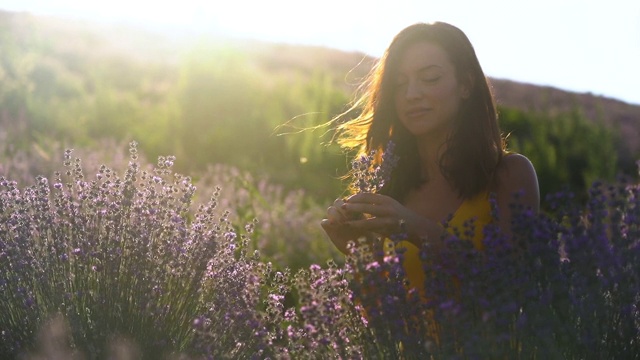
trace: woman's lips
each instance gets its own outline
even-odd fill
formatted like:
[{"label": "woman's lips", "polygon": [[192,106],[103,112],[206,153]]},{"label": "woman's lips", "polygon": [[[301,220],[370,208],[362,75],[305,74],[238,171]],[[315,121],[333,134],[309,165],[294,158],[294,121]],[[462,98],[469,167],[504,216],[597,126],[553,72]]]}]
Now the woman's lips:
[{"label": "woman's lips", "polygon": [[416,108],[410,109],[405,113],[407,117],[412,118],[419,117],[424,115],[428,113],[432,110],[431,108],[421,107],[420,108]]}]

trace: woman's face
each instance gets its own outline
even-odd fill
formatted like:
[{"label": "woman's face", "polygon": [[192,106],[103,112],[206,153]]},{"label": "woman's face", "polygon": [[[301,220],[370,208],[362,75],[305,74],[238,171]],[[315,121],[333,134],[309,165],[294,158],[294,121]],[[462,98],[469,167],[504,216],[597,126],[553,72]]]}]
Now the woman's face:
[{"label": "woman's face", "polygon": [[468,94],[468,90],[458,82],[454,66],[443,48],[431,42],[419,42],[408,47],[400,59],[395,86],[395,103],[397,115],[401,123],[415,136],[446,136],[451,130],[461,102]]}]

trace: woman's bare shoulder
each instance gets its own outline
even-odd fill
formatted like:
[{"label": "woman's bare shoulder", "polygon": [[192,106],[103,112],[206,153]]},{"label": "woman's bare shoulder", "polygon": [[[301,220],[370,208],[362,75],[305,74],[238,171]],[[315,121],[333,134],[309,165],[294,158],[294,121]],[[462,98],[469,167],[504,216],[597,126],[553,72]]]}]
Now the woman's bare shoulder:
[{"label": "woman's bare shoulder", "polygon": [[529,159],[525,156],[521,154],[517,153],[506,153],[502,158],[497,168],[497,175],[500,177],[507,176],[511,176],[521,174],[529,174],[533,173],[535,176],[535,170],[533,165]]},{"label": "woman's bare shoulder", "polygon": [[496,182],[498,195],[508,199],[512,197],[516,192],[523,196],[523,200],[536,208],[539,203],[539,193],[538,182],[536,172],[532,162],[526,156],[516,153],[509,153],[504,156],[498,165],[496,173]]}]

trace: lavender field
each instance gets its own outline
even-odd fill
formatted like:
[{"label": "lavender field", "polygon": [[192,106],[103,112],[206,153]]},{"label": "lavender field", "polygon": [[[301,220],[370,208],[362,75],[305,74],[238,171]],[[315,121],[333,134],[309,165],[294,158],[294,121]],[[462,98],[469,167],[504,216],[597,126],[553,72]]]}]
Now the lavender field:
[{"label": "lavender field", "polygon": [[[406,288],[402,251],[390,249],[378,254],[356,246],[347,258],[337,251],[320,226],[329,203],[348,192],[343,176],[349,171],[353,154],[340,149],[326,123],[343,112],[375,60],[370,56],[317,47],[201,39],[174,40],[132,29],[117,30],[0,10],[0,296],[0,359],[640,359],[640,180],[636,161],[640,156],[638,106],[596,96],[491,79],[499,101],[500,122],[510,150],[526,155],[536,168],[543,198],[541,215],[533,215],[514,202],[514,237],[508,242],[496,227],[485,227],[485,251],[477,252],[467,238],[472,229],[449,239],[442,253],[421,249],[427,294]],[[353,190],[375,191],[381,186],[365,175],[352,184]]]},{"label": "lavender field", "polygon": [[[134,142],[113,153],[61,151],[51,174],[33,175],[39,161],[28,157],[2,160],[0,187],[0,306],[0,358],[123,358],[216,359],[220,358],[477,359],[586,359],[590,358],[635,359],[640,355],[639,263],[640,247],[640,186],[632,179],[593,184],[585,207],[566,193],[551,195],[546,200],[551,211],[535,217],[522,209],[514,221],[515,242],[507,242],[496,228],[486,227],[485,251],[478,253],[464,236],[447,241],[446,251],[437,255],[424,248],[421,255],[425,264],[427,299],[403,286],[402,253],[388,252],[381,258],[362,250],[345,259],[335,251],[319,227],[325,206],[313,203],[302,191],[290,192],[228,166],[213,166],[195,179],[172,171],[177,158],[165,155],[152,164],[139,155]],[[113,164],[102,163],[108,155]]]}]

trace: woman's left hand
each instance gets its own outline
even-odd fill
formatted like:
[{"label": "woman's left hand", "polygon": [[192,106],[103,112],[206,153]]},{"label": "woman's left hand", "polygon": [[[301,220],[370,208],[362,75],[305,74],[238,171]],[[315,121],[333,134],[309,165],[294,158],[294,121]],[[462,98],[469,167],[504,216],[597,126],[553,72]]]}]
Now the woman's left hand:
[{"label": "woman's left hand", "polygon": [[371,193],[362,193],[353,195],[346,199],[341,209],[349,213],[361,213],[369,215],[363,218],[347,221],[345,225],[361,230],[374,232],[383,235],[388,236],[401,233],[407,233],[409,223],[415,219],[417,215],[394,199],[389,196]]}]

